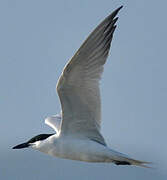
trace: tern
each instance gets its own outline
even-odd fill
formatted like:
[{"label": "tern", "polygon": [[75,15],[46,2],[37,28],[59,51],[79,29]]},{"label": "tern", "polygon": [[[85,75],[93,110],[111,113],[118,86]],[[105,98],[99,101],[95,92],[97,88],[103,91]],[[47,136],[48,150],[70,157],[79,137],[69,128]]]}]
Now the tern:
[{"label": "tern", "polygon": [[20,149],[29,147],[42,152],[56,157],[74,160],[99,163],[100,162],[113,163],[117,165],[132,165],[146,167],[147,162],[133,159],[126,155],[116,151],[108,147],[100,131],[101,123],[101,105],[99,83],[103,71],[103,67],[108,56],[114,32],[116,28],[116,23],[118,19],[116,16],[119,11],[123,6],[121,6],[114,11],[100,23],[88,37],[65,67],[57,83],[57,92],[59,96],[62,110],[60,114],[49,117],[45,119],[45,123],[54,129],[57,132],[53,134],[41,134],[34,137],[26,142],[13,147],[13,149]]}]

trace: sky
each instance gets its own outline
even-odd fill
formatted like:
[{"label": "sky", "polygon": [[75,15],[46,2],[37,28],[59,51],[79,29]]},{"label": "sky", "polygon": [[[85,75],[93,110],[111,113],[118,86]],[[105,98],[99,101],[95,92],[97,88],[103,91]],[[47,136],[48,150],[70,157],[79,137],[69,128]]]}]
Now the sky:
[{"label": "sky", "polygon": [[[131,1],[107,0],[100,1],[78,0],[60,0],[62,1],[50,0],[46,1],[42,0],[0,0],[0,47],[1,51],[0,56],[0,105],[1,123],[0,150],[1,154],[0,159],[0,179],[9,180],[30,180],[58,179],[63,180],[68,179],[79,180],[95,179],[134,180],[165,180],[167,176],[167,145],[166,141],[167,133],[167,82],[166,39],[167,25],[166,21],[167,13],[167,1],[135,0]],[[148,169],[128,166],[115,166],[114,164],[77,162],[76,161],[54,158],[30,149],[20,150],[12,150],[12,147],[27,140],[36,135],[42,133],[51,133],[54,131],[44,124],[44,119],[48,116],[58,113],[61,109],[59,99],[56,93],[55,89],[57,81],[65,64],[74,54],[88,35],[104,18],[121,5],[125,6],[119,13],[119,19],[112,43],[110,54],[104,68],[104,74],[101,82],[102,108],[102,133],[106,140],[109,147],[126,154],[133,158],[146,161],[152,162],[152,169]]]}]

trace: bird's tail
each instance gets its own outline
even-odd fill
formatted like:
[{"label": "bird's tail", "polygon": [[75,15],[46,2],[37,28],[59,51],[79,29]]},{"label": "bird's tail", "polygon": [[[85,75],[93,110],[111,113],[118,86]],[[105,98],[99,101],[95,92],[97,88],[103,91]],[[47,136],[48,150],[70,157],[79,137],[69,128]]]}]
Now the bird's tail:
[{"label": "bird's tail", "polygon": [[129,158],[123,157],[120,158],[123,160],[116,160],[114,163],[118,165],[131,165],[138,166],[146,168],[152,168],[146,165],[148,164],[152,164],[150,162],[142,161]]},{"label": "bird's tail", "polygon": [[113,162],[117,165],[131,165],[138,166],[146,168],[152,168],[146,165],[148,164],[152,164],[150,162],[142,161],[133,159],[124,154],[120,153],[116,151],[112,150],[112,155],[115,155],[113,156],[112,157]]},{"label": "bird's tail", "polygon": [[137,160],[122,156],[120,156],[116,158],[113,162],[117,165],[131,165],[147,168],[152,168],[146,165],[148,164],[152,164],[149,162]]}]

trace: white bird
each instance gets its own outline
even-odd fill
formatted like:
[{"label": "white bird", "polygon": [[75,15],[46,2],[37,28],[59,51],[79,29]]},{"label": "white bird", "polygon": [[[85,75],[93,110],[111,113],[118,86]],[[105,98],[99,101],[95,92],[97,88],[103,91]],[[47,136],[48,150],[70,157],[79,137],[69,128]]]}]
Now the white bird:
[{"label": "white bird", "polygon": [[99,83],[103,70],[103,65],[105,64],[109,51],[113,35],[116,28],[115,24],[118,19],[117,14],[122,7],[122,5],[112,13],[103,21],[98,25],[96,29],[92,32],[69,62],[66,65],[61,75],[57,84],[57,91],[60,99],[62,110],[60,115],[49,117],[45,119],[45,123],[51,127],[56,131],[56,134],[41,134],[22,144],[17,145],[12,149],[19,149],[28,147],[32,147],[32,148],[56,157],[89,162],[108,162],[114,163],[117,165],[133,165],[145,167],[146,162],[133,159],[119,152],[113,150],[108,147],[100,131],[101,123],[101,105]]}]

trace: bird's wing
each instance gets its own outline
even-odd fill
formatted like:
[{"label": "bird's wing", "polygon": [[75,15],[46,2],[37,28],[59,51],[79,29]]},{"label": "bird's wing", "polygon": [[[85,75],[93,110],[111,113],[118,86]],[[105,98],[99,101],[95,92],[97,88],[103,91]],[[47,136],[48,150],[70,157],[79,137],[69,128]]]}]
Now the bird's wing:
[{"label": "bird's wing", "polygon": [[112,13],[102,22],[99,25],[89,36],[76,53],[73,57],[67,64],[64,69],[59,79],[57,86],[57,90],[60,100],[62,108],[62,116],[61,133],[87,137],[103,144],[105,144],[104,139],[100,133],[101,115],[101,105],[99,85],[99,81],[101,77],[103,70],[103,65],[105,64],[109,51],[111,42],[116,25],[115,24],[118,18],[114,16],[116,16],[118,12],[122,7],[122,6]]},{"label": "bird's wing", "polygon": [[46,124],[55,130],[58,135],[60,131],[62,117],[61,114],[57,114],[50,117],[47,117],[45,120],[45,124]]}]

